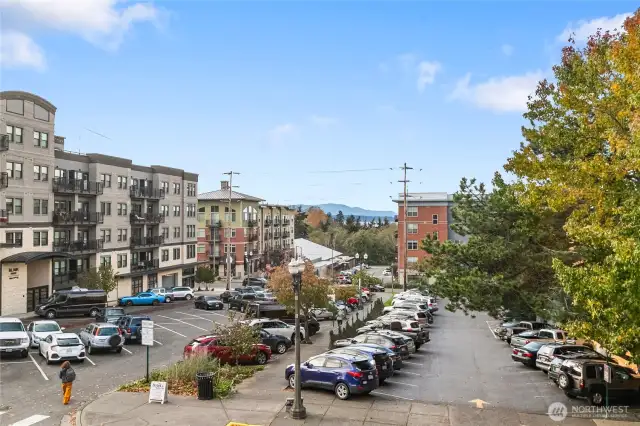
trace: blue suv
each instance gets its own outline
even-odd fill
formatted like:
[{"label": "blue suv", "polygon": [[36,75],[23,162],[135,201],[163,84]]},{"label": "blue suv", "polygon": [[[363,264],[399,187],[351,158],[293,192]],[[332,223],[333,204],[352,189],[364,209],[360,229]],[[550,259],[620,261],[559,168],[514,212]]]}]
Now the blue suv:
[{"label": "blue suv", "polygon": [[[375,363],[370,355],[323,354],[309,359],[300,365],[302,387],[307,387],[330,390],[341,400],[346,400],[353,394],[368,394],[380,385]],[[285,377],[291,387],[295,388],[295,366],[291,364],[285,368]]]},{"label": "blue suv", "polygon": [[375,348],[377,347],[359,346],[351,346],[343,348],[339,348],[328,351],[326,354],[335,354],[358,355],[368,356],[375,363],[380,385],[382,385],[386,379],[392,377],[394,374],[393,361],[383,347]]},{"label": "blue suv", "polygon": [[135,341],[139,343],[141,342],[141,329],[143,320],[151,320],[150,316],[142,315],[127,315],[120,318],[117,324],[126,342]]}]

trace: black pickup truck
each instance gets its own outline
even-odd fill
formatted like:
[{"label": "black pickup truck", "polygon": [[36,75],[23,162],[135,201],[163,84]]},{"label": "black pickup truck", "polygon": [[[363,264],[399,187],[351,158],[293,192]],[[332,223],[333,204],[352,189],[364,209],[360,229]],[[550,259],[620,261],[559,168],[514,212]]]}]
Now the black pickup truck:
[{"label": "black pickup truck", "polygon": [[422,345],[430,341],[430,335],[429,331],[421,329],[419,323],[415,321],[399,321],[401,320],[393,321],[375,320],[370,322],[366,325],[358,329],[356,333],[361,334],[377,330],[390,330],[404,335],[411,338],[414,342],[417,350]]}]

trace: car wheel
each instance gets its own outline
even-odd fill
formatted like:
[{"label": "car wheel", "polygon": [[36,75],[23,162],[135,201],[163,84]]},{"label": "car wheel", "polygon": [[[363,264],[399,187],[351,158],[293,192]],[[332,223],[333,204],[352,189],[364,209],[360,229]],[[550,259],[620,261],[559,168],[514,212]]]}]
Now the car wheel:
[{"label": "car wheel", "polygon": [[295,388],[295,374],[291,374],[288,379],[289,385],[291,388]]},{"label": "car wheel", "polygon": [[350,396],[350,392],[349,388],[346,384],[341,382],[337,384],[334,390],[336,397],[341,400],[347,400]]},{"label": "car wheel", "polygon": [[379,383],[380,385],[384,384],[384,383],[386,379],[387,378],[381,378],[379,379]]},{"label": "car wheel", "polygon": [[45,317],[48,319],[54,319],[56,316],[56,312],[54,310],[50,310],[46,312]]},{"label": "car wheel", "polygon": [[129,301],[126,302],[126,306],[132,306],[133,304],[133,302],[129,300]]},{"label": "car wheel", "polygon": [[159,304],[158,300],[153,300],[152,303],[153,306],[157,306]]},{"label": "car wheel", "polygon": [[83,358],[78,360],[80,363],[84,363],[85,359]]},{"label": "car wheel", "polygon": [[276,353],[280,354],[284,354],[287,350],[286,344],[283,342],[279,342],[276,346]]},{"label": "car wheel", "polygon": [[256,364],[261,365],[263,365],[267,363],[267,356],[264,352],[260,351],[256,354],[255,362],[256,360]]},{"label": "car wheel", "polygon": [[93,349],[91,345],[89,344],[87,347],[87,353],[89,354],[93,354]]},{"label": "car wheel", "polygon": [[92,308],[89,312],[89,316],[93,318],[95,318],[98,314],[99,313],[98,309],[94,308]]},{"label": "car wheel", "polygon": [[170,303],[172,302],[172,298],[170,297],[166,297],[165,299],[165,303]]},{"label": "car wheel", "polygon": [[28,355],[28,350],[26,349],[22,351],[21,354],[21,358],[26,358]]},{"label": "car wheel", "polygon": [[567,374],[563,373],[560,373],[557,380],[558,385],[561,389],[566,390],[570,387],[570,380]]},{"label": "car wheel", "polygon": [[119,348],[116,348],[115,352],[119,354],[120,353],[122,352],[122,347],[117,347]]},{"label": "car wheel", "polygon": [[190,300],[194,297],[190,294],[187,294],[185,298],[185,299],[189,301]]}]

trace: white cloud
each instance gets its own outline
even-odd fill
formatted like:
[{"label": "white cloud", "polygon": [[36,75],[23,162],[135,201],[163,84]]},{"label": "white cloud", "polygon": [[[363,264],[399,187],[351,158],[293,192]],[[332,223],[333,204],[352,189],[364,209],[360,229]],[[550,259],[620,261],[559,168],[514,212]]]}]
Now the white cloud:
[{"label": "white cloud", "polygon": [[337,119],[333,117],[317,115],[311,115],[310,119],[312,123],[318,126],[330,126],[338,123]]},{"label": "white cloud", "polygon": [[31,68],[42,71],[46,68],[46,62],[44,54],[41,48],[26,34],[15,31],[5,31],[0,34],[0,66],[7,68]]},{"label": "white cloud", "polygon": [[277,142],[283,140],[285,137],[290,136],[296,132],[296,126],[291,123],[286,123],[278,125],[271,129],[269,133],[271,140]]},{"label": "white cloud", "polygon": [[492,78],[484,82],[476,84],[471,84],[471,74],[469,73],[464,77],[458,81],[454,90],[449,97],[450,100],[460,100],[468,102],[482,109],[486,109],[498,112],[521,112],[526,111],[527,106],[528,96],[534,93],[537,87],[538,82],[544,78],[544,73],[540,71],[526,73],[523,75]]},{"label": "white cloud", "polygon": [[0,8],[11,14],[17,22],[28,23],[41,29],[47,29],[74,34],[93,44],[113,51],[119,47],[128,31],[137,23],[147,22],[159,25],[164,12],[151,4],[126,0],[3,0],[0,4]]},{"label": "white cloud", "polygon": [[576,42],[583,43],[587,41],[591,35],[595,34],[599,28],[604,32],[618,30],[622,31],[624,22],[632,13],[624,13],[611,17],[601,17],[590,20],[589,21],[583,20],[576,23],[570,23],[561,34],[557,37],[557,41],[561,43],[566,43],[571,35],[576,34],[573,36]]},{"label": "white cloud", "polygon": [[412,72],[415,70],[416,64],[418,60],[418,56],[413,53],[403,53],[405,54],[398,55],[396,59],[401,67],[405,72]]},{"label": "white cloud", "polygon": [[422,92],[425,90],[426,86],[434,83],[436,74],[441,70],[441,64],[437,62],[421,61],[418,65],[418,70],[417,87],[420,92]]},{"label": "white cloud", "polygon": [[512,45],[508,44],[503,44],[501,47],[501,49],[502,53],[506,56],[510,56],[513,54],[514,48]]}]

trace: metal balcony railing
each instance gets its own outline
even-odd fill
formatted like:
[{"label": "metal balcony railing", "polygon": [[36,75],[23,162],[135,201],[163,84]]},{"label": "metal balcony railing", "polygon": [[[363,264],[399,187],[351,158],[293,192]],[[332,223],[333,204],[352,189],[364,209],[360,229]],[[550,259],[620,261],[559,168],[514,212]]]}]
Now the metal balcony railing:
[{"label": "metal balcony railing", "polygon": [[290,219],[284,219],[282,223],[284,225],[282,226],[286,226],[290,225]]},{"label": "metal balcony railing", "polygon": [[58,252],[75,253],[92,252],[97,251],[102,249],[104,245],[104,241],[101,239],[95,240],[79,240],[73,241],[57,240],[59,241],[54,240],[53,245],[53,251]]},{"label": "metal balcony railing", "polygon": [[141,260],[134,264],[133,262],[131,265],[131,272],[140,272],[147,271],[160,268],[159,267],[159,259],[154,259],[150,260]]},{"label": "metal balcony railing", "polygon": [[288,231],[284,231],[282,235],[283,238],[289,238],[290,236],[290,232]]},{"label": "metal balcony railing", "polygon": [[102,224],[104,221],[104,214],[97,212],[86,212],[81,210],[79,211],[74,211],[70,212],[58,211],[53,213],[53,224],[58,225],[91,225]]},{"label": "metal balcony railing", "polygon": [[222,227],[222,222],[219,220],[206,220],[206,226],[212,228],[218,228]]},{"label": "metal balcony railing", "polygon": [[103,194],[103,187],[101,182],[97,182],[79,179],[69,179],[58,177],[53,177],[53,189],[54,193],[70,193],[86,195],[99,195]]},{"label": "metal balcony railing", "polygon": [[156,189],[152,188],[131,186],[130,189],[130,197],[140,199],[152,199],[159,200],[165,198],[165,189]]},{"label": "metal balcony railing", "polygon": [[1,211],[0,209],[0,226],[8,224],[9,220],[9,216],[7,211],[6,209],[2,209]]},{"label": "metal balcony railing", "polygon": [[143,213],[132,212],[130,215],[130,223],[133,225],[156,224],[165,223],[165,216],[161,214],[147,213]]},{"label": "metal balcony railing", "polygon": [[130,245],[132,248],[141,247],[146,247],[159,246],[164,243],[164,236],[148,236],[146,237],[130,237]]},{"label": "metal balcony railing", "polygon": [[8,188],[9,182],[8,172],[3,172],[1,173],[0,174],[0,189]]},{"label": "metal balcony railing", "polygon": [[264,220],[264,225],[267,226],[271,226],[273,222],[271,218],[268,218]]}]

